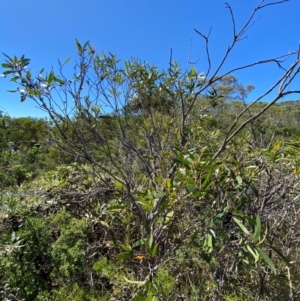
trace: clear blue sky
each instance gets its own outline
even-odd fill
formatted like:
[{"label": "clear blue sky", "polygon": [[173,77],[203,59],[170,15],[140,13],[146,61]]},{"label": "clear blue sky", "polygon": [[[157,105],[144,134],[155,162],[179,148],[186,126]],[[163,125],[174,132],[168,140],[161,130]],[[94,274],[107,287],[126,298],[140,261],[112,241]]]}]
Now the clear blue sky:
[{"label": "clear blue sky", "polygon": [[[120,59],[125,60],[134,57],[165,68],[169,61],[170,49],[173,49],[173,58],[185,67],[190,50],[192,62],[201,56],[196,68],[200,70],[205,69],[204,51],[201,52],[204,42],[194,31],[194,27],[206,34],[212,25],[211,41],[210,45],[211,49],[212,61],[216,64],[224,53],[232,37],[230,13],[225,7],[225,1],[219,0],[138,0],[111,0],[107,1],[95,0],[10,0],[1,2],[0,23],[0,51],[10,55],[24,55],[32,59],[31,70],[36,71],[45,68],[56,67],[58,57],[62,61],[68,57],[76,58],[75,38],[83,42],[88,40],[96,47],[98,52],[109,51],[117,55]],[[292,0],[277,6],[270,6],[258,13],[259,20],[247,32],[247,39],[239,42],[226,65],[226,69],[246,63],[287,53],[297,48],[300,40],[300,0]],[[41,111],[37,109],[30,100],[20,104],[18,93],[12,94],[5,91],[14,87],[6,79],[0,78],[0,109],[4,110],[11,116],[41,116]],[[256,96],[271,84],[282,73],[274,66],[258,68],[235,74],[243,84],[254,84],[256,88],[252,97]],[[260,0],[228,0],[236,17],[236,26],[240,27]],[[265,0],[266,4],[276,0]],[[0,62],[5,62],[2,55]]]}]

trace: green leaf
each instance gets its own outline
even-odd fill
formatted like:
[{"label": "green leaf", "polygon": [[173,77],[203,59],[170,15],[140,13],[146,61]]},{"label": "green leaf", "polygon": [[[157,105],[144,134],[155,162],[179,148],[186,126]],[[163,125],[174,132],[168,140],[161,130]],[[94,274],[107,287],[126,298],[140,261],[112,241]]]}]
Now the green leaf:
[{"label": "green leaf", "polygon": [[149,250],[151,250],[153,242],[153,234],[151,233],[149,238],[148,243]]},{"label": "green leaf", "polygon": [[111,228],[110,227],[107,222],[103,221],[100,221],[101,224],[107,228]]},{"label": "green leaf", "polygon": [[24,58],[22,58],[21,61],[23,65],[23,66],[28,65],[28,64],[30,61],[30,59]]},{"label": "green leaf", "polygon": [[126,245],[120,245],[121,248],[126,251],[130,251],[131,253],[132,249],[130,246]]},{"label": "green leaf", "polygon": [[26,74],[27,79],[31,79],[31,72],[29,71],[27,71]]},{"label": "green leaf", "polygon": [[107,208],[107,211],[119,212],[128,207],[121,205],[113,205],[115,206],[111,206]]},{"label": "green leaf", "polygon": [[89,41],[85,42],[85,43],[83,47],[85,50],[86,48],[89,43]]},{"label": "green leaf", "polygon": [[250,188],[251,188],[253,192],[256,197],[259,197],[259,193],[255,186],[252,184],[250,184]]},{"label": "green leaf", "polygon": [[12,70],[8,70],[6,71],[5,71],[1,74],[6,75],[12,74],[15,72]]},{"label": "green leaf", "polygon": [[65,83],[65,81],[55,76],[54,75],[54,80],[58,83],[62,85],[66,84]]},{"label": "green leaf", "polygon": [[251,225],[255,228],[256,224],[256,220],[246,215],[241,215],[244,220],[245,220]]},{"label": "green leaf", "polygon": [[236,179],[239,185],[241,185],[243,181],[241,177],[239,176],[237,176]]},{"label": "green leaf", "polygon": [[14,77],[10,79],[11,82],[15,82],[20,79],[19,78],[18,76],[17,76]]},{"label": "green leaf", "polygon": [[208,263],[210,263],[212,259],[211,255],[203,251],[200,253],[200,256],[202,259]]},{"label": "green leaf", "polygon": [[103,267],[103,263],[100,261],[98,261],[93,264],[93,269],[96,271],[101,271]]},{"label": "green leaf", "polygon": [[148,281],[149,277],[148,275],[144,281],[135,281],[127,279],[125,276],[123,277],[125,281],[131,284],[137,284],[138,286],[142,286],[146,284]]},{"label": "green leaf", "polygon": [[255,260],[255,264],[259,259],[259,254],[257,250],[249,245],[246,246],[250,253],[251,253]]},{"label": "green leaf", "polygon": [[64,62],[63,65],[67,64],[70,60],[71,58],[72,57],[68,57]]},{"label": "green leaf", "polygon": [[256,219],[255,233],[254,234],[252,238],[253,242],[256,242],[260,240],[261,230],[261,221],[259,215],[258,215]]},{"label": "green leaf", "polygon": [[78,52],[81,53],[82,53],[83,50],[81,44],[77,41],[79,40],[75,39]]},{"label": "green leaf", "polygon": [[114,81],[117,83],[121,83],[122,82],[122,78],[121,75],[118,75],[114,77],[113,80]]},{"label": "green leaf", "polygon": [[124,253],[120,253],[117,255],[118,259],[122,260],[130,258],[132,258],[133,253],[131,252],[122,252]]},{"label": "green leaf", "polygon": [[243,222],[238,219],[234,217],[233,218],[236,223],[245,234],[250,235],[250,233],[242,223]]},{"label": "green leaf", "polygon": [[168,189],[172,188],[173,184],[173,183],[172,179],[169,179],[169,177],[166,181],[166,185]]},{"label": "green leaf", "polygon": [[151,253],[151,256],[154,257],[156,256],[157,251],[159,244],[158,242],[154,247]]},{"label": "green leaf", "polygon": [[30,81],[26,78],[24,76],[21,80],[21,82],[23,85],[24,86],[30,85]]},{"label": "green leaf", "polygon": [[267,256],[266,252],[261,249],[257,248],[257,252],[258,251],[260,255],[263,259],[273,271],[275,273],[276,273],[276,269],[272,261],[268,255]]},{"label": "green leaf", "polygon": [[209,248],[209,253],[213,251],[215,244],[215,235],[213,231],[211,230],[210,229],[208,234],[207,241],[207,245]]},{"label": "green leaf", "polygon": [[10,57],[4,53],[2,51],[3,56],[4,55],[11,63],[12,61],[11,57]]},{"label": "green leaf", "polygon": [[179,168],[179,172],[183,175],[185,176],[186,174],[186,168]]},{"label": "green leaf", "polygon": [[248,265],[249,265],[249,261],[248,258],[245,258],[241,260]]},{"label": "green leaf", "polygon": [[145,245],[146,239],[140,239],[138,240],[134,243],[132,247],[134,248],[138,246]]},{"label": "green leaf", "polygon": [[144,223],[145,230],[147,234],[148,235],[152,234],[151,233],[150,223],[149,220],[145,220],[145,225]]},{"label": "green leaf", "polygon": [[14,67],[13,64],[4,63],[0,65],[4,68],[13,68]]},{"label": "green leaf", "polygon": [[166,196],[164,192],[158,192],[155,196],[154,194],[154,199],[157,199],[162,198]]},{"label": "green leaf", "polygon": [[37,90],[30,89],[26,88],[26,92],[28,92],[28,94],[36,96],[40,96],[41,94],[41,92]]},{"label": "green leaf", "polygon": [[54,74],[52,70],[49,74],[47,81],[48,85],[50,86],[54,79]]},{"label": "green leaf", "polygon": [[175,212],[172,210],[173,211],[169,211],[166,216],[166,223],[165,221],[166,224],[170,222],[171,221],[173,217]]}]

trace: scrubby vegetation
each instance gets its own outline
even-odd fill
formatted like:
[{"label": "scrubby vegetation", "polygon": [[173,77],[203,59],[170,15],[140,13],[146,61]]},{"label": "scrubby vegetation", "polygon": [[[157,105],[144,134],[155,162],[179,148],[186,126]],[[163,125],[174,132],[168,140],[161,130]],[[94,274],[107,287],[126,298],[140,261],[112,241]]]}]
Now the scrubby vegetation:
[{"label": "scrubby vegetation", "polygon": [[[231,72],[199,73],[194,66],[187,70],[181,70],[176,62],[171,61],[168,69],[163,71],[151,65],[133,60],[121,64],[114,55],[98,55],[88,42],[83,45],[76,41],[78,53],[74,76],[70,78],[63,71],[69,60],[59,64],[59,72],[41,70],[35,77],[28,69],[30,59],[6,56],[4,75],[9,76],[19,87],[15,92],[20,93],[21,101],[33,101],[50,116],[46,119],[0,117],[0,214],[0,285],[2,300],[133,300],[137,301],[174,300],[222,300],[226,301],[251,300],[298,300],[300,296],[299,242],[300,228],[299,216],[300,134],[300,102],[296,100],[280,102],[283,97],[300,92],[287,90],[298,73],[299,63],[298,52],[292,67],[284,71],[283,77],[275,86],[280,90],[273,100],[266,102],[261,96],[250,102],[245,100],[253,89],[253,85],[243,86]],[[234,37],[233,45],[244,35],[244,29]]]}]

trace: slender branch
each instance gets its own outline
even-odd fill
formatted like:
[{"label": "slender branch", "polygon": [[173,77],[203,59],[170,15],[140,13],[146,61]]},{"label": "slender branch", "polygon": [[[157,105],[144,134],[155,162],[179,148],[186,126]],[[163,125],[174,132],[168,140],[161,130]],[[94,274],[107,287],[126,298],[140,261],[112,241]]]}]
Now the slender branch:
[{"label": "slender branch", "polygon": [[233,30],[233,40],[236,40],[237,39],[236,30],[235,20],[233,12],[231,7],[226,1],[225,6],[228,10],[229,9],[231,17]]},{"label": "slender branch", "polygon": [[207,36],[203,35],[201,32],[196,29],[194,29],[196,33],[200,35],[205,41],[205,45],[206,53],[208,64],[208,68],[205,74],[208,76],[210,72],[211,68],[211,61],[209,47],[209,39],[212,29],[212,27],[211,27]]},{"label": "slender branch", "polygon": [[[275,99],[261,111],[244,122],[238,129],[234,131],[234,133],[230,135],[231,132],[243,114],[252,106],[264,97],[272,92],[281,82],[285,82],[286,78],[288,78],[291,73],[295,69],[299,62],[299,60],[296,60],[292,65],[280,79],[269,89],[243,110],[239,114],[236,119],[231,125],[226,134],[222,144],[218,151],[217,152],[214,156],[215,157],[219,156],[219,155],[225,148],[229,141],[239,133],[246,125],[257,118],[261,115],[271,106],[279,99],[280,99],[284,96],[292,93],[291,91],[282,92],[285,90],[280,89]],[[297,71],[292,78],[293,80],[295,76],[295,75],[299,73],[299,67]],[[294,93],[298,93],[296,89],[293,93]],[[284,88],[288,86],[286,85],[285,84]],[[290,80],[289,83],[291,82]]]},{"label": "slender branch", "polygon": [[[277,5],[285,2],[289,2],[292,0],[280,0],[282,1],[278,1],[269,3],[263,5],[259,5],[259,9],[261,9],[265,7],[273,5]],[[260,2],[262,3],[265,1]]]}]

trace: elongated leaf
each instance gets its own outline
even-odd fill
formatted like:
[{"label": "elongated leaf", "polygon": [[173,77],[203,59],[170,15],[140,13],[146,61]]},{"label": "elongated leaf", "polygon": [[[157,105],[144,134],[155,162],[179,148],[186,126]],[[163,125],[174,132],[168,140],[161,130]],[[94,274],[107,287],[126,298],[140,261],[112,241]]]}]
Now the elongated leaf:
[{"label": "elongated leaf", "polygon": [[10,79],[11,82],[15,82],[20,79],[19,78],[19,77],[16,76]]},{"label": "elongated leaf", "polygon": [[157,192],[159,193],[155,194],[153,198],[156,199],[162,198],[166,196],[164,192]]},{"label": "elongated leaf", "polygon": [[153,235],[151,232],[148,243],[149,250],[151,250],[153,242]]},{"label": "elongated leaf", "polygon": [[202,188],[206,189],[205,188],[206,184],[209,183],[210,179],[213,174],[212,172],[209,172],[206,177],[203,183],[202,184]]},{"label": "elongated leaf", "polygon": [[30,61],[30,59],[24,58],[22,58],[21,61],[23,65],[24,67],[24,65],[28,65],[28,64]]},{"label": "elongated leaf", "polygon": [[63,65],[67,64],[70,60],[71,58],[72,57],[68,57],[64,62]]},{"label": "elongated leaf", "polygon": [[257,188],[252,184],[250,184],[250,188],[251,188],[253,192],[256,197],[259,197],[259,194]]},{"label": "elongated leaf", "polygon": [[29,71],[27,71],[26,74],[27,79],[31,79],[31,72]]},{"label": "elongated leaf", "polygon": [[11,62],[12,62],[12,60],[9,56],[2,52],[3,55]]},{"label": "elongated leaf", "polygon": [[65,83],[65,81],[55,76],[54,75],[54,80],[61,85],[64,85]]},{"label": "elongated leaf", "polygon": [[125,259],[132,258],[132,252],[125,252],[121,253],[117,255],[118,259],[122,260]]},{"label": "elongated leaf", "polygon": [[250,235],[250,233],[245,226],[244,226],[240,220],[234,217],[233,218],[236,223],[245,234]]},{"label": "elongated leaf", "polygon": [[151,233],[150,223],[149,220],[145,220],[145,225],[144,223],[145,230],[147,234],[148,235],[152,234]]},{"label": "elongated leaf", "polygon": [[251,226],[252,224],[255,229],[256,224],[256,220],[246,215],[241,215],[243,219],[247,221]]},{"label": "elongated leaf", "polygon": [[138,246],[145,245],[146,239],[140,239],[136,241],[132,246],[134,248]]},{"label": "elongated leaf", "polygon": [[54,79],[54,73],[51,71],[49,74],[47,81],[48,85],[50,86]]},{"label": "elongated leaf", "polygon": [[207,241],[207,245],[209,248],[209,253],[213,251],[214,247],[214,237],[210,232],[208,235]]},{"label": "elongated leaf", "polygon": [[76,44],[78,52],[81,53],[82,51],[82,47],[78,40],[76,38],[75,42],[76,40]]},{"label": "elongated leaf", "polygon": [[13,68],[13,64],[4,63],[0,65],[3,67],[4,68]]},{"label": "elongated leaf", "polygon": [[259,259],[259,254],[257,250],[251,246],[249,245],[247,245],[247,248],[254,258],[255,260],[255,264]]},{"label": "elongated leaf", "polygon": [[131,246],[127,245],[120,245],[121,248],[126,251],[132,251],[132,250]]},{"label": "elongated leaf", "polygon": [[159,244],[158,242],[154,247],[151,253],[151,256],[154,257],[156,256],[157,251]]},{"label": "elongated leaf", "polygon": [[111,206],[107,208],[107,211],[119,212],[125,209],[126,207],[127,206],[119,205],[113,205],[115,206]]},{"label": "elongated leaf", "polygon": [[7,75],[15,73],[16,72],[12,70],[9,70],[5,71],[1,74],[6,75]]},{"label": "elongated leaf", "polygon": [[131,284],[137,284],[138,286],[142,286],[146,284],[148,281],[149,278],[148,275],[144,281],[135,281],[127,279],[125,276],[123,277],[125,281]]},{"label": "elongated leaf", "polygon": [[276,269],[272,261],[265,251],[264,251],[261,249],[257,248],[257,252],[258,251],[260,255],[267,264],[273,271],[275,273],[276,273]]},{"label": "elongated leaf", "polygon": [[258,215],[256,219],[255,233],[254,234],[252,238],[253,242],[256,242],[260,240],[261,232],[261,221],[259,215]]},{"label": "elongated leaf", "polygon": [[85,49],[89,43],[89,41],[86,41],[83,47]]}]

